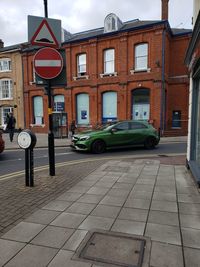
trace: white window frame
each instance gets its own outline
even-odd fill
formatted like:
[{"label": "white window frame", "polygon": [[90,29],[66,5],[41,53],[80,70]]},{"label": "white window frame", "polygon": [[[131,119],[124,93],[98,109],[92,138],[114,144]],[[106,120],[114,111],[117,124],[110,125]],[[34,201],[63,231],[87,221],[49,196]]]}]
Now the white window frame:
[{"label": "white window frame", "polygon": [[9,58],[1,58],[0,61],[0,72],[7,72],[11,71],[11,59]]},{"label": "white window frame", "polygon": [[[135,71],[139,71],[148,70],[148,43],[140,43],[135,46]],[[141,54],[141,51],[137,51],[139,47],[140,48],[141,48],[144,47],[144,52],[143,50]],[[144,60],[144,61],[141,66],[140,63],[141,62],[138,62],[142,60]]]},{"label": "white window frame", "polygon": [[[43,97],[41,96],[34,96],[33,99],[33,111],[34,121],[34,125],[39,125],[37,126],[43,125],[44,113],[43,101]],[[37,111],[37,113],[35,107],[38,105],[35,105],[39,103],[35,103],[36,99],[41,99],[41,104],[42,104],[40,112]]]},{"label": "white window frame", "polygon": [[77,55],[77,75],[78,77],[83,76],[86,74],[86,61],[87,63],[86,58],[86,53],[82,53],[82,54]]},{"label": "white window frame", "polygon": [[11,99],[13,99],[13,86],[12,79],[8,79],[7,78],[3,79],[0,79],[0,100]]},{"label": "white window frame", "polygon": [[108,49],[104,50],[104,74],[116,73],[115,72],[115,49]]}]

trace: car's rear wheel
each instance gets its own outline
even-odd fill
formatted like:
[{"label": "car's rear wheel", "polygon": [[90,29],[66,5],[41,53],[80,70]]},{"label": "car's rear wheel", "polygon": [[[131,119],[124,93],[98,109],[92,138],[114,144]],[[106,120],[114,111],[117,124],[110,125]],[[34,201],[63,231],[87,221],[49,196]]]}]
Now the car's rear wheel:
[{"label": "car's rear wheel", "polygon": [[144,146],[146,147],[144,148],[151,149],[155,148],[156,144],[156,139],[153,137],[148,137],[145,141]]},{"label": "car's rear wheel", "polygon": [[104,142],[105,141],[99,140],[95,140],[92,144],[92,152],[96,154],[99,154],[104,152],[106,148],[106,146]]}]

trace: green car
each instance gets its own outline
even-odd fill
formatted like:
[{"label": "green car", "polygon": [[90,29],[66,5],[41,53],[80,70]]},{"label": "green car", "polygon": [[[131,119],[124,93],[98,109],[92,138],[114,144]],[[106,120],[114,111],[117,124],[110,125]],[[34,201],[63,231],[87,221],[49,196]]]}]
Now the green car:
[{"label": "green car", "polygon": [[122,147],[129,147],[137,145],[144,145],[146,149],[151,149],[155,147],[159,142],[160,138],[158,133],[156,129],[145,121],[137,121],[130,120],[126,121],[120,121],[108,126],[102,127],[100,130],[83,132],[79,134],[72,135],[72,140],[71,147],[76,150],[85,151],[90,151],[94,153],[103,153],[107,149],[117,148]]}]

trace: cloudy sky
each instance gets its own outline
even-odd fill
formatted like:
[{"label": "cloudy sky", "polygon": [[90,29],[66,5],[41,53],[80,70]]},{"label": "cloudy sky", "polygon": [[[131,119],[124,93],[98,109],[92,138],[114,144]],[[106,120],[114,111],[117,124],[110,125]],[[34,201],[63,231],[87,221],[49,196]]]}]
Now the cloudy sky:
[{"label": "cloudy sky", "polygon": [[[104,23],[104,18],[110,13],[114,13],[124,22],[134,19],[147,20],[159,20],[161,17],[161,0],[72,0],[48,0],[48,18],[60,19],[62,22],[62,27],[71,32],[74,33],[95,28],[102,27]],[[0,39],[4,40],[4,45],[7,46],[28,41],[27,32],[27,15],[44,16],[44,0],[0,0]],[[169,0],[169,22],[171,27],[191,29],[192,13],[193,8],[192,4],[193,0]]]}]

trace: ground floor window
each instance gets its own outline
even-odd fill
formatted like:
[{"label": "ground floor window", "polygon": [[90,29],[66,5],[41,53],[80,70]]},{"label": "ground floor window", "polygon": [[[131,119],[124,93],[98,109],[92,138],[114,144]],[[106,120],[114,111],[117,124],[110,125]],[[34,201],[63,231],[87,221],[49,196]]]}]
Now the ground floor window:
[{"label": "ground floor window", "polygon": [[77,124],[82,125],[88,125],[89,123],[89,95],[86,93],[82,93],[84,94],[78,94],[76,98],[76,103],[77,109],[76,107],[77,117]]},{"label": "ground floor window", "polygon": [[54,112],[64,112],[65,108],[65,106],[64,95],[55,95],[54,98]]},{"label": "ground floor window", "polygon": [[195,154],[196,160],[199,166],[200,166],[200,83],[199,81],[198,91],[197,106],[197,119],[196,132],[195,136],[196,134],[196,152]]},{"label": "ground floor window", "polygon": [[144,89],[144,88],[142,89],[137,89],[133,90],[132,95],[132,119],[135,120],[149,120],[150,114],[150,94],[149,89]]},{"label": "ground floor window", "polygon": [[1,110],[1,126],[4,130],[6,127],[6,119],[9,113],[13,112],[13,108],[11,107],[2,107]]},{"label": "ground floor window", "polygon": [[34,124],[38,125],[42,125],[43,123],[43,98],[40,96],[35,96],[37,97],[33,97],[33,110],[34,120]]},{"label": "ground floor window", "polygon": [[172,128],[181,128],[181,111],[175,110],[177,111],[173,111],[172,114]]},{"label": "ground floor window", "polygon": [[102,94],[102,122],[104,123],[112,121],[117,120],[117,92],[106,92]]}]

